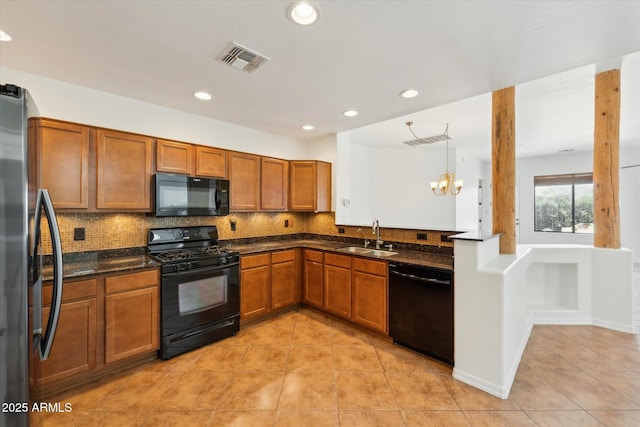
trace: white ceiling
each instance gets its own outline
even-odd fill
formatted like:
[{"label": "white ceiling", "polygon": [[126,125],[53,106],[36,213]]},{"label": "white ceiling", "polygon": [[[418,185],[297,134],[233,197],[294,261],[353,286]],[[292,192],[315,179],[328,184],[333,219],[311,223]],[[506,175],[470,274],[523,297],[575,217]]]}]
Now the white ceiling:
[{"label": "white ceiling", "polygon": [[[353,138],[368,144],[397,144],[412,138],[403,122],[414,120],[416,133],[423,136],[442,133],[445,123],[451,123],[452,144],[486,158],[490,133],[490,91],[516,85],[518,151],[522,155],[535,155],[560,149],[584,149],[592,144],[592,130],[584,122],[593,119],[593,80],[596,72],[622,65],[622,144],[640,144],[640,1],[316,1],[321,20],[309,27],[294,26],[285,16],[289,1],[0,1],[0,28],[11,35],[14,41],[0,43],[0,65],[302,140],[309,140],[354,128]],[[251,75],[216,61],[217,56],[232,40],[271,58],[265,66]],[[409,87],[421,90],[421,96],[410,100],[399,98],[399,92]],[[198,101],[191,95],[201,89],[213,94],[212,102]],[[355,118],[342,117],[341,111],[354,108],[361,113]],[[312,132],[300,130],[304,123],[316,126]]]}]

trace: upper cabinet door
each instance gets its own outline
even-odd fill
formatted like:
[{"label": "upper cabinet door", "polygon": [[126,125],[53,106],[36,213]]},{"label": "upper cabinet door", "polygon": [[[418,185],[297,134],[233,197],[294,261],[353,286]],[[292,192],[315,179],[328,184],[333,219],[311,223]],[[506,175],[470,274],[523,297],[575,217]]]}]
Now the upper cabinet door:
[{"label": "upper cabinet door", "polygon": [[290,210],[321,212],[327,212],[331,210],[331,164],[319,161],[290,161],[290,197],[289,206]]},{"label": "upper cabinet door", "polygon": [[226,151],[224,150],[211,147],[201,146],[195,146],[195,156],[196,162],[195,173],[197,176],[201,176],[219,178],[227,178],[226,168],[227,170]]},{"label": "upper cabinet door", "polygon": [[287,210],[287,206],[289,173],[289,162],[285,160],[262,157],[261,162],[261,210],[267,210],[282,211]]},{"label": "upper cabinet door", "polygon": [[96,204],[98,209],[151,211],[151,199],[150,195],[152,171],[152,157],[153,138],[109,130],[97,130],[97,197]]},{"label": "upper cabinet door", "polygon": [[36,175],[36,188],[46,188],[50,192],[55,209],[87,209],[89,205],[89,128],[85,126],[42,119],[37,122],[37,132],[35,150],[37,168]]},{"label": "upper cabinet door", "polygon": [[230,211],[244,210],[251,211],[259,210],[260,170],[260,156],[236,152],[229,152],[229,159],[230,202]]},{"label": "upper cabinet door", "polygon": [[193,155],[193,147],[191,144],[159,139],[156,142],[156,170],[159,172],[163,172],[192,175]]}]

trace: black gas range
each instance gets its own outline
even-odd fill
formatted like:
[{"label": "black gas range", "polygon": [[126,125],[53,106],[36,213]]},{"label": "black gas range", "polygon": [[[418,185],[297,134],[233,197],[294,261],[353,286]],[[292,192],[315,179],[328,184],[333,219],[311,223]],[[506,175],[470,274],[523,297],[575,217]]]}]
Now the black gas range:
[{"label": "black gas range", "polygon": [[239,329],[240,291],[239,274],[239,253],[219,247],[217,228],[212,226],[150,229],[147,248],[150,256],[161,263],[161,347],[159,351],[160,358],[167,359],[176,355],[235,334]]}]

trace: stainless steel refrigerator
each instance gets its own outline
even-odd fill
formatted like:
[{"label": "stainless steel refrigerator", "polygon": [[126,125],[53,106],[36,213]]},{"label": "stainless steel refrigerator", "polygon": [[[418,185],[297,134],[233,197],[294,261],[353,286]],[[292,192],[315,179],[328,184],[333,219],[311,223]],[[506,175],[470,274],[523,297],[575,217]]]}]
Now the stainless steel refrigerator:
[{"label": "stainless steel refrigerator", "polygon": [[[29,118],[38,116],[37,109],[26,90],[14,85],[0,85],[0,392],[2,407],[0,414],[0,426],[25,426],[29,424],[29,413],[32,403],[29,399],[29,353],[42,360],[46,360],[51,349],[59,316],[62,293],[62,254],[59,230],[51,199],[46,189],[32,189],[33,193],[29,195],[28,135],[27,128]],[[48,226],[43,232],[51,233],[54,284],[50,314],[44,326],[42,316],[42,255],[40,233],[43,212],[47,219]],[[28,295],[29,287],[32,288],[33,311],[32,318],[32,330],[29,329],[29,314]],[[31,195],[32,200],[33,208],[29,207]]]}]

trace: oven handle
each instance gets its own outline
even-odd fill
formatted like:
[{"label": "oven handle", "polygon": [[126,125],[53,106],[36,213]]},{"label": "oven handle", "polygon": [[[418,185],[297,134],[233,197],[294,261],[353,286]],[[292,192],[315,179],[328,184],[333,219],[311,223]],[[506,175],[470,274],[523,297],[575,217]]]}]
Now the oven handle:
[{"label": "oven handle", "polygon": [[213,267],[201,268],[190,270],[185,270],[177,272],[167,273],[162,274],[163,277],[171,277],[191,275],[199,275],[216,272],[222,271],[225,269],[239,265],[239,262],[235,262],[233,263],[225,264]]}]

